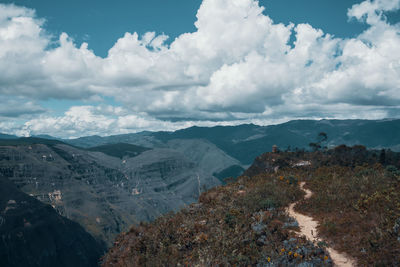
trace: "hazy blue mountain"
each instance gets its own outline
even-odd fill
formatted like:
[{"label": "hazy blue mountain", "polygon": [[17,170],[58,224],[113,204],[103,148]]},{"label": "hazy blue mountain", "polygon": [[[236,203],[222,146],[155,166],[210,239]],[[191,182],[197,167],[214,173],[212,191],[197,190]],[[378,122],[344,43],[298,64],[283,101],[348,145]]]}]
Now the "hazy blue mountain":
[{"label": "hazy blue mountain", "polygon": [[231,177],[236,177],[242,173],[244,169],[241,163],[236,159],[230,156],[220,149],[214,144],[204,139],[172,139],[166,143],[167,147],[176,151],[178,151],[191,161],[196,163],[199,167],[201,169],[205,172],[216,177],[222,181],[224,178]]},{"label": "hazy blue mountain", "polygon": [[97,135],[91,136],[82,137],[75,139],[66,139],[62,141],[72,145],[84,148],[86,148],[108,144],[124,143],[133,144],[140,146],[151,148],[155,146],[159,147],[162,146],[162,143],[154,137],[151,132],[142,132],[138,133],[130,134],[115,135],[102,137]]},{"label": "hazy blue mountain", "polygon": [[1,133],[0,134],[0,139],[15,139],[19,137],[16,136],[7,134]]},{"label": "hazy blue mountain", "polygon": [[152,134],[164,142],[173,139],[205,138],[234,158],[238,159],[243,164],[250,164],[256,156],[266,151],[271,151],[272,146],[276,145],[281,149],[286,150],[290,145],[290,149],[301,148],[309,149],[309,142],[315,142],[318,133],[323,132],[327,133],[328,137],[327,146],[334,146],[342,144],[350,145],[361,144],[371,148],[390,148],[396,151],[400,151],[400,120],[380,120],[376,121],[364,120],[297,120],[281,124],[268,126],[244,125],[224,127],[220,126],[208,128],[204,127],[193,127],[173,132],[159,132]]},{"label": "hazy blue mountain", "polygon": [[213,144],[233,158],[238,160],[241,164],[246,165],[251,164],[254,158],[263,152],[270,151],[273,145],[277,145],[282,150],[289,148],[309,149],[309,143],[316,141],[318,133],[323,132],[327,133],[329,141],[325,144],[330,147],[342,144],[350,145],[361,144],[371,148],[389,148],[395,151],[400,151],[400,119],[391,119],[385,120],[296,120],[281,124],[266,126],[260,126],[249,124],[235,126],[193,127],[172,132],[145,132],[134,134],[118,135],[106,137],[92,136],[69,140],[64,141],[76,146],[88,147],[102,144],[123,142],[148,147],[166,147],[169,140],[203,139]]},{"label": "hazy blue mountain", "polygon": [[62,140],[59,138],[55,137],[45,134],[42,134],[38,135],[31,136],[33,137],[45,139],[54,140]]},{"label": "hazy blue mountain", "polygon": [[[389,148],[395,151],[400,151],[400,119],[387,119],[385,120],[296,120],[281,124],[266,126],[260,126],[249,124],[234,126],[192,127],[172,132],[144,132],[103,137],[97,136],[88,136],[75,139],[61,140],[71,145],[86,148],[112,144],[124,143],[149,148],[167,148],[169,141],[176,140],[201,139],[213,144],[232,158],[239,161],[241,165],[250,165],[254,158],[265,151],[271,151],[272,146],[277,145],[281,150],[292,149],[309,149],[309,143],[316,141],[318,133],[323,132],[327,133],[328,139],[326,146],[330,147],[342,144],[350,145],[361,144],[373,149]],[[18,142],[25,143],[46,141],[33,139],[22,139]]]}]

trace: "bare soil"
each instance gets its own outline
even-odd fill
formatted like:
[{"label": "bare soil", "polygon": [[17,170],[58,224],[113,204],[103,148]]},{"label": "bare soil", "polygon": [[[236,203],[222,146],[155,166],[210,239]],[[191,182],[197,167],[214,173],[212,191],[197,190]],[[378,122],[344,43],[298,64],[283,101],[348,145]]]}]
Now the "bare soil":
[{"label": "bare soil", "polygon": [[[300,230],[300,235],[304,235],[307,239],[315,244],[319,242],[324,241],[318,237],[318,230],[317,232],[318,222],[314,218],[299,213],[294,210],[294,208],[298,202],[293,202],[295,203],[290,204],[287,211],[291,217],[295,218],[299,224]],[[327,251],[328,251],[333,262],[335,266],[351,267],[356,265],[355,261],[345,254],[337,251],[331,247],[327,247]],[[305,198],[306,199],[312,198],[313,192],[308,189],[304,188],[305,182],[300,182],[300,188],[306,193]]]}]

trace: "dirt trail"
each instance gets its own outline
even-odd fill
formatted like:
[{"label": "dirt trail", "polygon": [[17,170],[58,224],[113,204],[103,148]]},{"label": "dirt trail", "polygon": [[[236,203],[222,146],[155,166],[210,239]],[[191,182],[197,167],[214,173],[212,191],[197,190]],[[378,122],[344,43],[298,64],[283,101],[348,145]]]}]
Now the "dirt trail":
[{"label": "dirt trail", "polygon": [[[300,230],[300,234],[305,236],[309,240],[315,244],[324,240],[318,238],[318,234],[317,230],[318,222],[311,217],[304,215],[294,211],[294,206],[298,203],[296,202],[289,205],[287,211],[291,217],[295,218],[299,224]],[[337,251],[330,247],[328,247],[327,250],[335,266],[340,266],[349,267],[356,266],[355,261],[350,258],[346,255]],[[301,182],[300,187],[306,194],[305,199],[309,198],[314,194],[309,190],[304,188],[305,182]]]}]

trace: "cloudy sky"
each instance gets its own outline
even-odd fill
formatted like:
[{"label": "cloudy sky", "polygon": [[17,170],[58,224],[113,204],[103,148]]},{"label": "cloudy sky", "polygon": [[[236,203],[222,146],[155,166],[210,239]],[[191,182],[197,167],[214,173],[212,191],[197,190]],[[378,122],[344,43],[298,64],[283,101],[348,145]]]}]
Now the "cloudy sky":
[{"label": "cloudy sky", "polygon": [[97,134],[106,135],[151,130],[173,130],[194,125],[231,125],[251,122],[264,125],[302,118],[360,118],[367,119],[400,118],[400,0],[353,1],[349,0],[202,0],[89,1],[19,0],[0,0],[0,132],[21,135],[47,134],[65,138]]}]

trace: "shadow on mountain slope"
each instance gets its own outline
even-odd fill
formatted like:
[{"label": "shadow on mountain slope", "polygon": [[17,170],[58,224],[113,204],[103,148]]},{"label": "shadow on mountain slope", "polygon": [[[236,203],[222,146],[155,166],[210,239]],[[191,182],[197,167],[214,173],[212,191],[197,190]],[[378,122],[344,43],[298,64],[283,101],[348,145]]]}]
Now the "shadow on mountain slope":
[{"label": "shadow on mountain slope", "polygon": [[34,198],[27,195],[19,190],[8,180],[0,177],[0,266],[5,266],[9,267],[18,266],[36,266],[40,267],[49,266],[97,266],[99,257],[104,253],[105,245],[100,244],[78,224],[58,215],[56,211],[50,206],[42,203]]}]

